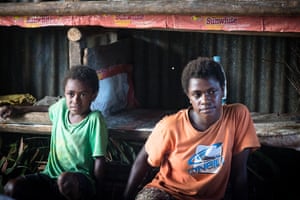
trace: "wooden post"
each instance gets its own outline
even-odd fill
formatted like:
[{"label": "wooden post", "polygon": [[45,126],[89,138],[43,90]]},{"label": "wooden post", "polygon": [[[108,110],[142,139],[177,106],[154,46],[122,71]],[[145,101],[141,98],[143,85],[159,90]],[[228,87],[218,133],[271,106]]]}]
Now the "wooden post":
[{"label": "wooden post", "polygon": [[67,37],[69,41],[69,66],[71,67],[75,65],[87,64],[84,60],[85,56],[84,55],[86,51],[84,50],[87,48],[93,47],[99,45],[106,45],[111,44],[117,41],[118,37],[117,38],[117,33],[112,31],[104,31],[104,32],[101,30],[93,29],[93,31],[89,30],[82,29],[82,30],[77,27],[73,27],[69,29],[67,33]]},{"label": "wooden post", "polygon": [[81,31],[77,28],[75,27],[73,27],[69,29],[67,35],[68,39],[71,41],[76,42],[81,40],[82,39],[82,35]]},{"label": "wooden post", "polygon": [[75,65],[80,65],[82,64],[81,53],[80,42],[77,42],[69,41],[69,67],[71,67]]},{"label": "wooden post", "polygon": [[75,65],[81,65],[82,63],[81,43],[81,41],[83,36],[81,32],[78,28],[74,27],[73,27],[69,29],[67,33],[67,37],[69,40],[69,67],[71,67]]}]

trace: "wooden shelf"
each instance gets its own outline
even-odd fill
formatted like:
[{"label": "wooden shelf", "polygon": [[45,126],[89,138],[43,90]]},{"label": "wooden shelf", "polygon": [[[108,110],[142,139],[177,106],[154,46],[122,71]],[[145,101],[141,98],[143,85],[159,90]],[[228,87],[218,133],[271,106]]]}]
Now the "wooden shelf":
[{"label": "wooden shelf", "polygon": [[[252,116],[257,133],[261,143],[265,145],[270,146],[294,149],[300,151],[300,127],[299,118],[300,114],[280,114],[274,113],[268,114],[252,113]],[[125,111],[106,118],[110,136],[115,138],[124,140],[145,141],[157,122],[165,115],[170,114],[175,111],[148,110],[140,109]],[[48,113],[28,113],[21,117],[16,118],[0,122],[0,132],[19,133],[31,134],[50,135],[51,133],[51,123],[48,117]]]}]

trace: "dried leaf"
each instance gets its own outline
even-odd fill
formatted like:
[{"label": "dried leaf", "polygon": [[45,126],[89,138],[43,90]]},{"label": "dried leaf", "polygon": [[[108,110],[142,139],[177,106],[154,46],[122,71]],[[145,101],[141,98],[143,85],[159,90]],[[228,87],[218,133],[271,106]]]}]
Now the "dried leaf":
[{"label": "dried leaf", "polygon": [[19,146],[18,155],[19,156],[21,156],[23,154],[24,150],[24,146],[23,137],[21,137]]},{"label": "dried leaf", "polygon": [[30,161],[31,164],[37,157],[40,151],[39,152],[39,148],[37,148],[35,152]]},{"label": "dried leaf", "polygon": [[8,162],[5,156],[4,158],[3,156],[4,160],[4,161],[1,168],[1,172],[5,174],[6,170],[7,170]]}]

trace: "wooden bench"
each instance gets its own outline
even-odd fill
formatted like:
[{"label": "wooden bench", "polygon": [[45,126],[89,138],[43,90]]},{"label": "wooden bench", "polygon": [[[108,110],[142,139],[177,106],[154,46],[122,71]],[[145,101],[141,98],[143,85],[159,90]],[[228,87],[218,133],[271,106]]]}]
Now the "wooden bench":
[{"label": "wooden bench", "polygon": [[[300,126],[299,119],[300,114],[297,113],[293,114],[281,114],[273,113],[269,114],[255,113],[251,113],[260,142],[264,145],[276,147],[289,148],[300,151]],[[114,138],[128,140],[139,141],[143,142],[148,136],[157,122],[165,115],[173,113],[173,111],[152,110],[142,109],[136,109],[118,113],[106,118],[109,130],[109,135]],[[32,112],[18,117],[0,122],[0,132],[34,134],[51,135],[51,124],[47,112]]]}]

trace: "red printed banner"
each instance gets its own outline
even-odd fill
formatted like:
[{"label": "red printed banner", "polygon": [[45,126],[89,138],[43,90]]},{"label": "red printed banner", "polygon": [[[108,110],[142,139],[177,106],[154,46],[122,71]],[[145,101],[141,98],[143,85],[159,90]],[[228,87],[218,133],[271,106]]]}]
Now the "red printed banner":
[{"label": "red printed banner", "polygon": [[166,17],[164,16],[142,15],[95,15],[91,16],[74,16],[73,21],[73,25],[77,25],[78,26],[82,25],[101,26],[105,27],[126,28],[166,28]]},{"label": "red printed banner", "polygon": [[263,23],[262,18],[258,17],[249,17],[229,16],[170,16],[168,22],[168,27],[173,29],[196,30],[201,30],[222,31],[263,31]]},{"label": "red printed banner", "polygon": [[65,17],[57,16],[12,16],[4,17],[0,16],[0,25],[9,26],[17,26],[29,28],[43,27],[50,26],[72,26],[72,16],[63,16]]},{"label": "red printed banner", "polygon": [[166,16],[134,15],[93,15],[91,16],[24,16],[20,17],[16,16],[2,17],[0,15],[0,25],[9,26],[17,26],[31,28],[37,27],[54,26],[82,26],[86,25],[95,26],[99,26],[115,28],[167,28],[167,23]]},{"label": "red printed banner", "polygon": [[212,31],[242,31],[265,32],[300,32],[300,16],[286,17],[261,17],[239,16],[191,16],[169,15],[93,15],[89,16],[11,16],[0,16],[0,26],[17,26],[29,28],[51,26],[99,26],[111,28],[126,28],[147,29],[153,28],[177,30]]},{"label": "red printed banner", "polygon": [[269,32],[300,32],[300,16],[296,16],[291,17],[264,17],[264,24],[265,28],[264,31]]}]

